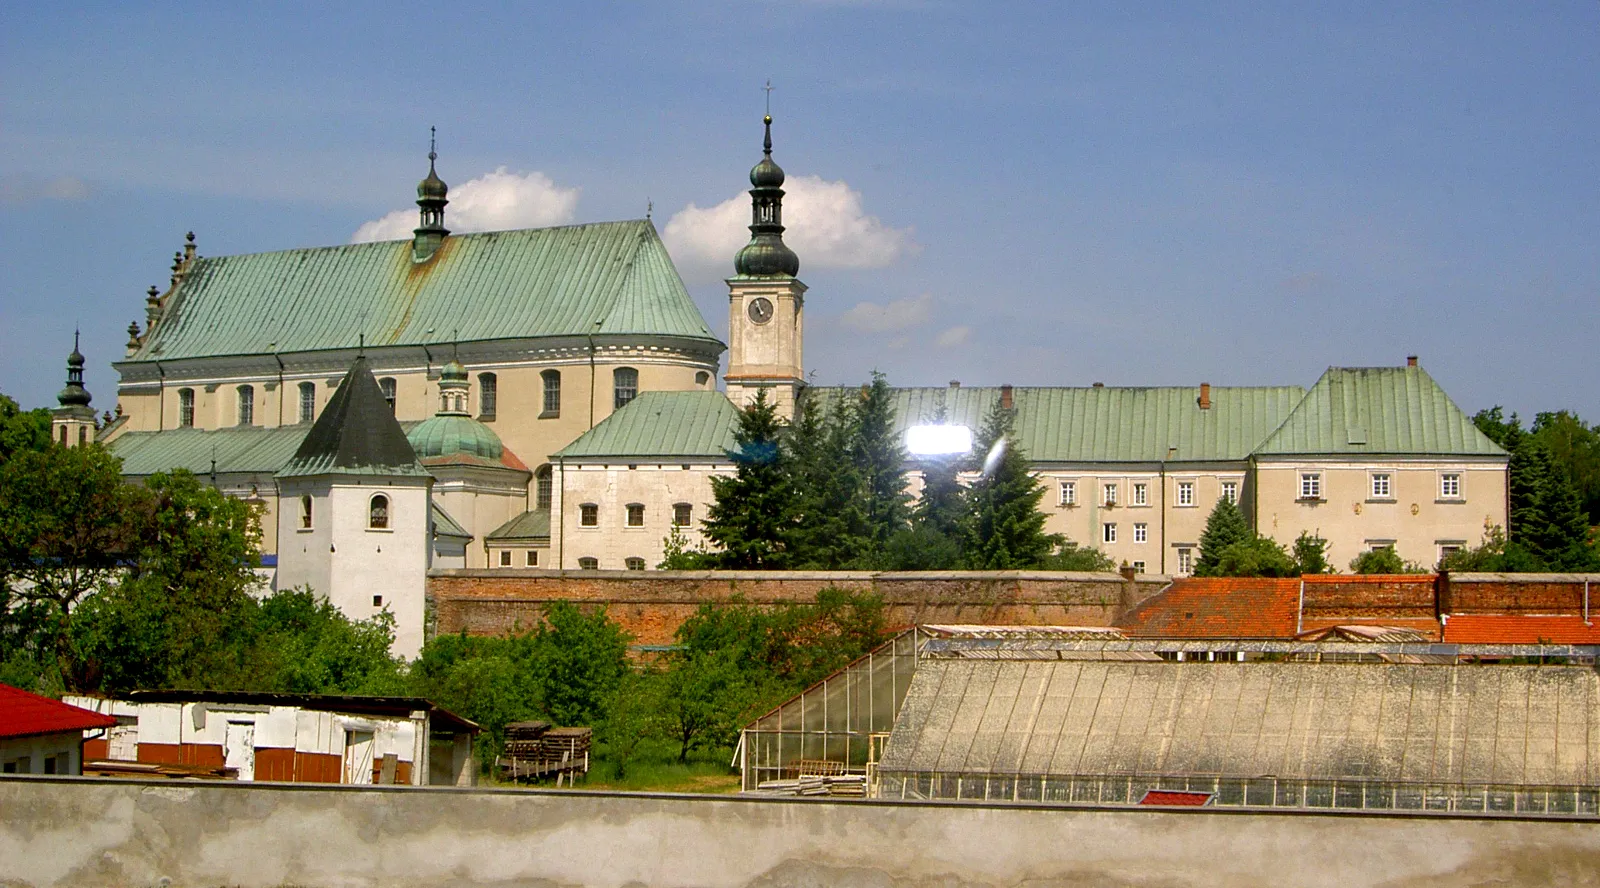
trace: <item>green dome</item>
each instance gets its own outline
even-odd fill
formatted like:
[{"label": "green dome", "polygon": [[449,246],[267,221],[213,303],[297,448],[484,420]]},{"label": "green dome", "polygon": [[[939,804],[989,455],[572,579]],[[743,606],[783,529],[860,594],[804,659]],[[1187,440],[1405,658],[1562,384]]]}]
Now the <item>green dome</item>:
[{"label": "green dome", "polygon": [[443,366],[441,370],[441,381],[459,381],[464,382],[468,381],[468,373],[465,367],[456,360],[452,359]]},{"label": "green dome", "polygon": [[412,428],[407,437],[419,459],[465,454],[497,462],[502,459],[503,445],[496,433],[484,424],[467,416],[453,415],[436,415]]}]

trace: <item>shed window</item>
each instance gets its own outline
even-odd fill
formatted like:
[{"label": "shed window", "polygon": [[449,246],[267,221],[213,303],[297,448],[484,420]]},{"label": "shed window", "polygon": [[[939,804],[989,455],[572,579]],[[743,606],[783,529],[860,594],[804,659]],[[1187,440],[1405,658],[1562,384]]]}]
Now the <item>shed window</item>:
[{"label": "shed window", "polygon": [[309,381],[299,383],[298,387],[299,397],[299,422],[305,424],[312,423],[315,418],[315,384]]},{"label": "shed window", "polygon": [[558,370],[550,369],[542,372],[541,376],[543,388],[543,401],[541,418],[551,418],[560,416],[561,402],[561,375]]},{"label": "shed window", "polygon": [[644,527],[644,522],[645,508],[643,504],[633,503],[626,506],[626,525],[629,527]]},{"label": "shed window", "polygon": [[479,408],[479,419],[484,420],[492,420],[496,417],[497,399],[497,376],[493,373],[481,373],[478,378],[480,403]]},{"label": "shed window", "polygon": [[381,391],[392,413],[396,410],[397,384],[395,379],[391,377],[385,377],[379,381]]},{"label": "shed window", "polygon": [[254,413],[254,390],[252,385],[240,385],[237,390],[238,406],[238,425],[243,426],[253,425]]},{"label": "shed window", "polygon": [[594,570],[598,569],[598,559],[591,557],[580,557],[578,560],[578,566],[580,570]]},{"label": "shed window", "polygon": [[179,390],[179,426],[186,428],[194,426],[195,418],[195,401],[193,389],[184,388]]},{"label": "shed window", "polygon": [[369,504],[369,529],[388,529],[390,525],[390,514],[389,499],[384,494],[377,494],[372,497]]},{"label": "shed window", "polygon": [[673,525],[677,527],[686,527],[692,524],[693,518],[693,506],[689,503],[676,503],[673,507]]},{"label": "shed window", "polygon": [[635,368],[623,367],[614,370],[614,408],[619,409],[623,407],[636,397],[638,393],[638,372]]},{"label": "shed window", "polygon": [[579,509],[580,515],[580,526],[585,527],[598,527],[598,505],[591,503],[585,503],[580,505]]}]

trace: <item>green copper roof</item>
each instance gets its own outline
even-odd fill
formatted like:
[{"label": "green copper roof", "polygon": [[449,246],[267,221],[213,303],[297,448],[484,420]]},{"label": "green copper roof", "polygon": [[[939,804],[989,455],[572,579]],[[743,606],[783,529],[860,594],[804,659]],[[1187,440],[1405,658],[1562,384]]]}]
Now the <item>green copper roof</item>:
[{"label": "green copper roof", "polygon": [[406,435],[419,459],[465,454],[499,462],[503,451],[503,445],[496,433],[483,423],[468,416],[454,415],[437,415],[415,425]]},{"label": "green copper roof", "polygon": [[287,464],[279,472],[280,476],[362,475],[376,476],[427,475],[364,358],[358,356]]},{"label": "green copper roof", "polygon": [[[1093,462],[1242,461],[1289,415],[1306,390],[1297,386],[1255,387],[1211,386],[1209,410],[1199,407],[1200,389],[1196,387],[1017,387],[1013,389],[1018,441],[1032,462]],[[944,406],[948,423],[967,425],[976,432],[1002,391],[994,387],[893,388],[898,428],[933,422]],[[838,387],[811,390],[828,401],[856,396],[860,389]]]},{"label": "green copper roof", "polygon": [[472,539],[472,534],[451,517],[437,502],[431,502],[431,519],[435,535],[468,539]]},{"label": "green copper roof", "polygon": [[129,476],[143,476],[184,468],[197,474],[210,473],[215,458],[218,473],[275,473],[287,463],[305,436],[305,426],[286,426],[274,428],[245,427],[208,431],[192,428],[173,429],[157,432],[128,432],[118,437],[108,445],[113,454],[122,459],[122,473]]},{"label": "green copper roof", "polygon": [[737,422],[737,411],[723,393],[711,391],[695,392],[655,392],[641,393],[622,409],[615,412],[557,454],[559,458],[606,457],[629,458],[680,457],[724,458],[727,451],[735,446],[732,431]]},{"label": "green copper roof", "polygon": [[548,540],[550,536],[550,514],[548,509],[524,512],[487,534],[487,540]]},{"label": "green copper roof", "polygon": [[1329,368],[1285,422],[1258,450],[1259,455],[1331,454],[1504,455],[1504,451],[1483,435],[1420,366],[1367,368]]},{"label": "green copper roof", "polygon": [[646,334],[702,340],[718,352],[722,348],[692,302],[650,220],[631,221],[450,236],[431,260],[413,264],[410,240],[195,259],[152,334],[131,361],[170,360],[203,356],[284,353],[354,347],[363,333],[368,347],[555,336]]}]

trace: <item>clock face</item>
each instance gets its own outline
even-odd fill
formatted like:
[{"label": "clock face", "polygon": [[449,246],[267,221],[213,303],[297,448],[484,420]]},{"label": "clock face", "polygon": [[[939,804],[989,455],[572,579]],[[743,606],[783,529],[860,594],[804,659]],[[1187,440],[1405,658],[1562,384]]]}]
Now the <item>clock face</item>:
[{"label": "clock face", "polygon": [[748,308],[748,314],[751,320],[758,324],[764,324],[772,319],[774,312],[772,301],[764,297],[757,297],[750,302]]}]

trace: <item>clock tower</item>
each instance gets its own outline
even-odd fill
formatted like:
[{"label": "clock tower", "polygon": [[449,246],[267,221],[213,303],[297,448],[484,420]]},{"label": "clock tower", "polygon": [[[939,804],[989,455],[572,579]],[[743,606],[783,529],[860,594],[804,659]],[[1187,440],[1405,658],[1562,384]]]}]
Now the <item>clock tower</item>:
[{"label": "clock tower", "polygon": [[796,278],[800,259],[783,243],[782,205],[784,173],[772,159],[771,116],[765,116],[764,158],[750,172],[752,207],[751,241],[735,256],[735,275],[727,280],[730,289],[729,364],[725,379],[728,396],[738,408],[751,403],[763,389],[785,419],[792,419],[799,390],[805,385],[802,358],[804,284]]}]

